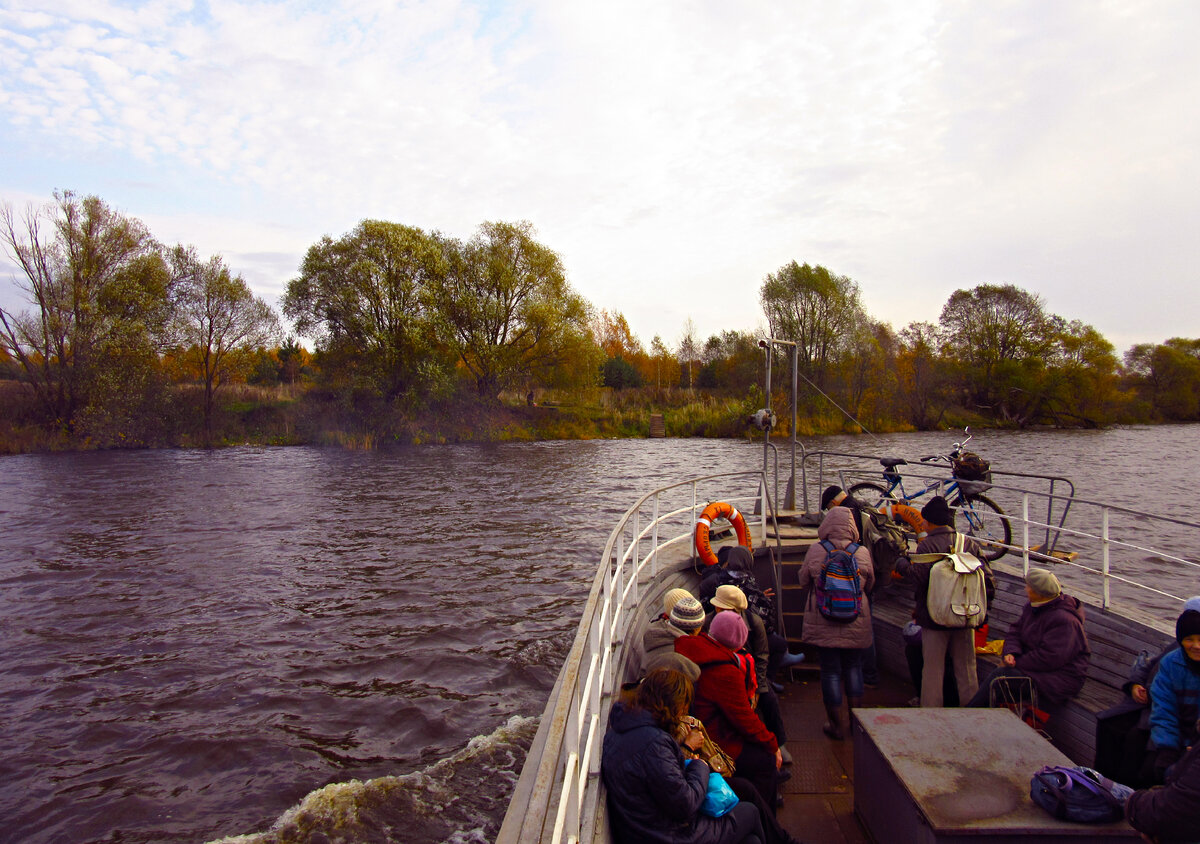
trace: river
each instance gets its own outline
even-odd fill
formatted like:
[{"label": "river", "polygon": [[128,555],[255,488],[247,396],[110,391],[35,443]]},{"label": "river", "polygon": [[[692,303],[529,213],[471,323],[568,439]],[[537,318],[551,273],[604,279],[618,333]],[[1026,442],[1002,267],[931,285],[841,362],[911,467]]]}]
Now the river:
[{"label": "river", "polygon": [[[645,440],[442,446],[365,453],[303,448],[28,455],[0,458],[0,842],[192,842],[244,835],[243,841],[320,840],[321,814],[353,805],[369,841],[491,841],[573,631],[610,523],[642,492],[680,476],[760,466],[762,445],[745,441]],[[1001,468],[1072,476],[1084,495],[1187,519],[1191,484],[1200,474],[1200,425],[1085,432],[981,432],[971,445]],[[809,449],[918,455],[946,450],[955,435],[944,433],[807,439]],[[327,784],[299,813],[288,809]]]}]

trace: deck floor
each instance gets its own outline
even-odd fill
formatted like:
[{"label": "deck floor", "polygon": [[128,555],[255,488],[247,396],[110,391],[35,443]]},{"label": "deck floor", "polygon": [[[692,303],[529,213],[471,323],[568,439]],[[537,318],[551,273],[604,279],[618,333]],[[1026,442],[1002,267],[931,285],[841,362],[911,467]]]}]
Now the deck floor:
[{"label": "deck floor", "polygon": [[[785,800],[777,815],[784,828],[801,841],[834,844],[856,844],[870,841],[855,817],[853,809],[853,745],[850,739],[838,742],[828,739],[821,730],[826,718],[822,702],[818,671],[805,665],[793,670],[791,680],[784,679],[784,691],[780,698],[788,738],[787,747],[793,759],[791,778],[780,787]],[[866,690],[863,707],[904,707],[916,692],[909,681],[883,671],[879,688]]]}]

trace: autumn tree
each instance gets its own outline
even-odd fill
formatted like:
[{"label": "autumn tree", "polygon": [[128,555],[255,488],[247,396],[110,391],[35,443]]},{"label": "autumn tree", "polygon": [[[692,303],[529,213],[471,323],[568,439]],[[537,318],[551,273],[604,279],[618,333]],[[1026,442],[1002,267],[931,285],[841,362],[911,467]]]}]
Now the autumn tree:
[{"label": "autumn tree", "polygon": [[507,387],[529,392],[536,386],[561,387],[595,384],[602,356],[589,331],[589,304],[569,286],[559,255],[534,239],[535,231],[530,223],[489,222],[482,224],[474,237],[466,244],[449,238],[439,239],[447,268],[434,282],[437,319],[444,337],[471,376],[480,397],[494,399]]},{"label": "autumn tree", "polygon": [[606,359],[602,368],[602,382],[605,387],[640,387],[652,372],[652,364],[638,339],[632,332],[624,315],[619,312],[610,312],[602,309],[595,313],[590,326],[595,341],[604,352]]},{"label": "autumn tree", "polygon": [[293,320],[298,333],[314,338],[324,374],[338,384],[368,388],[388,401],[403,397],[415,398],[450,381],[451,363],[436,341],[433,291],[447,272],[446,256],[438,239],[415,227],[368,219],[337,241],[326,235],[306,252],[299,276],[289,282],[283,301],[283,312]]},{"label": "autumn tree", "polygon": [[939,426],[952,399],[949,375],[939,353],[941,342],[937,326],[927,322],[912,322],[899,333],[895,367],[897,405],[904,417],[919,430],[930,430]]},{"label": "autumn tree", "polygon": [[277,341],[280,331],[279,319],[270,306],[252,293],[242,277],[233,275],[219,255],[203,262],[194,249],[178,246],[172,252],[171,263],[176,281],[174,292],[176,327],[175,336],[181,349],[180,358],[194,368],[204,386],[203,419],[205,443],[211,443],[214,400],[217,392],[235,373],[243,372],[251,361],[250,353],[257,348]]},{"label": "autumn tree", "polygon": [[752,333],[727,330],[708,338],[701,353],[702,364],[698,380],[699,386],[734,391],[745,391],[749,386],[759,383],[762,377],[762,351],[758,348],[756,336]]},{"label": "autumn tree", "polygon": [[679,365],[673,354],[659,335],[655,335],[650,344],[650,357],[654,371],[654,380],[656,389],[661,389],[665,382],[669,386],[678,382],[677,378],[671,377],[671,373],[679,373]]},{"label": "autumn tree", "polygon": [[677,357],[680,367],[680,385],[692,389],[695,385],[695,372],[700,361],[700,348],[694,322],[690,316],[685,321],[682,333],[677,348]]},{"label": "autumn tree", "polygon": [[796,343],[798,362],[802,373],[823,388],[828,377],[828,370],[848,341],[863,315],[858,284],[848,277],[836,275],[823,266],[800,265],[794,261],[766,277],[760,290],[760,300],[768,321],[771,336]]},{"label": "autumn tree", "polygon": [[121,214],[93,195],[81,198],[69,191],[55,194],[55,204],[30,209],[20,219],[8,204],[0,212],[0,240],[23,274],[17,283],[32,309],[18,314],[0,309],[0,346],[18,362],[47,421],[73,432],[85,408],[117,428],[155,388],[156,351],[164,344],[170,319],[170,277],[159,246],[141,221]]}]

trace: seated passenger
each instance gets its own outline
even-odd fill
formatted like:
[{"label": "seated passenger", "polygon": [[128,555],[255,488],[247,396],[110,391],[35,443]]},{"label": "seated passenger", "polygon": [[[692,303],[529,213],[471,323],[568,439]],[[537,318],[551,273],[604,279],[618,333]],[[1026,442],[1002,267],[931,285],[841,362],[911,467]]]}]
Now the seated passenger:
[{"label": "seated passenger", "polygon": [[[867,547],[859,545],[852,555],[857,566],[861,592],[860,613],[850,622],[827,619],[817,609],[815,584],[820,580],[829,553],[819,541],[810,546],[798,575],[799,586],[810,588],[804,615],[802,641],[820,647],[820,679],[823,699],[828,719],[822,729],[831,739],[842,740],[844,736],[840,714],[844,684],[848,707],[859,706],[863,692],[862,651],[874,642],[868,594],[874,582],[872,562]],[[844,549],[859,541],[859,532],[849,508],[839,506],[830,509],[818,529],[818,540],[830,542],[835,549]]]},{"label": "seated passenger", "polygon": [[1139,653],[1122,688],[1124,696],[1119,703],[1097,714],[1094,768],[1103,775],[1115,781],[1137,788],[1147,787],[1156,783],[1153,771],[1154,753],[1148,751],[1150,732],[1150,702],[1149,691],[1162,657],[1177,647],[1173,645],[1151,658],[1146,650]]},{"label": "seated passenger", "polygon": [[1195,596],[1186,602],[1176,624],[1176,637],[1179,647],[1170,651],[1161,659],[1158,671],[1150,687],[1151,707],[1150,721],[1151,741],[1155,754],[1154,768],[1157,781],[1162,782],[1168,768],[1180,758],[1189,745],[1196,745],[1198,738],[1196,722],[1200,715],[1200,596]]},{"label": "seated passenger", "polygon": [[1003,665],[992,672],[967,705],[974,707],[989,707],[992,685],[1004,677],[1028,677],[1036,689],[1039,707],[1046,710],[1059,707],[1082,690],[1091,654],[1084,627],[1084,610],[1079,600],[1062,592],[1058,579],[1048,570],[1033,567],[1026,576],[1028,603],[1004,640]]},{"label": "seated passenger", "polygon": [[754,690],[753,673],[748,678],[735,650],[720,640],[733,644],[744,643],[747,635],[746,623],[735,613],[721,612],[713,619],[709,632],[675,639],[676,650],[700,666],[702,676],[696,685],[692,713],[703,722],[711,738],[735,761],[737,775],[753,782],[767,806],[776,806],[777,775],[782,763],[778,742],[751,705],[750,696]]},{"label": "seated passenger", "polygon": [[[634,705],[619,701],[613,705],[603,743],[601,771],[606,790],[610,817],[615,840],[622,842],[640,842],[724,844],[759,844],[763,838],[759,812],[751,802],[740,802],[719,819],[699,813],[706,793],[710,770],[697,752],[703,737],[698,731],[690,732],[682,747],[672,738],[678,724],[687,711],[693,694],[692,685],[681,673],[661,668],[652,672],[638,685]],[[693,761],[685,765],[685,756]]]},{"label": "seated passenger", "polygon": [[678,626],[671,618],[671,613],[681,598],[695,598],[686,589],[674,588],[666,592],[662,600],[662,613],[648,624],[643,636],[643,645],[640,657],[634,666],[634,676],[639,677],[650,670],[650,664],[654,661],[656,656],[666,653],[674,653],[674,639],[687,634],[687,631]]},{"label": "seated passenger", "polygon": [[[1167,779],[1166,785],[1136,792],[1127,799],[1125,806],[1126,817],[1131,826],[1148,840],[1165,844],[1169,842],[1195,842],[1200,840],[1200,744],[1195,744],[1173,768]],[[1194,732],[1200,732],[1200,722],[1190,726]]]}]

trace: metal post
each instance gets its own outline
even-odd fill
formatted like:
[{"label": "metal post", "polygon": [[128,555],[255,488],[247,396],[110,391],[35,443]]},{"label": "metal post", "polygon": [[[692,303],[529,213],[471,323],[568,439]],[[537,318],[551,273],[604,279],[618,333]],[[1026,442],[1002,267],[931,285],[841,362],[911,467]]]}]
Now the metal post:
[{"label": "metal post", "polygon": [[[764,406],[768,413],[768,419],[772,407],[771,396],[771,383],[773,352],[774,347],[772,338],[767,344],[765,348],[767,358],[765,372],[765,402]],[[766,468],[769,455],[770,435],[770,429],[768,426],[764,432],[764,452],[763,461],[764,471]]]},{"label": "metal post", "polygon": [[1027,492],[1022,494],[1022,513],[1023,535],[1022,548],[1023,546],[1023,568],[1025,576],[1028,576],[1029,566],[1029,495]]},{"label": "metal post", "polygon": [[788,488],[788,495],[783,508],[789,510],[796,510],[796,495],[795,497],[797,467],[796,454],[798,387],[798,345],[793,343],[792,363],[791,430],[791,482]]},{"label": "metal post", "polygon": [[1106,506],[1102,511],[1102,556],[1103,590],[1102,607],[1107,610],[1110,605],[1110,553],[1109,530],[1109,510]]}]

